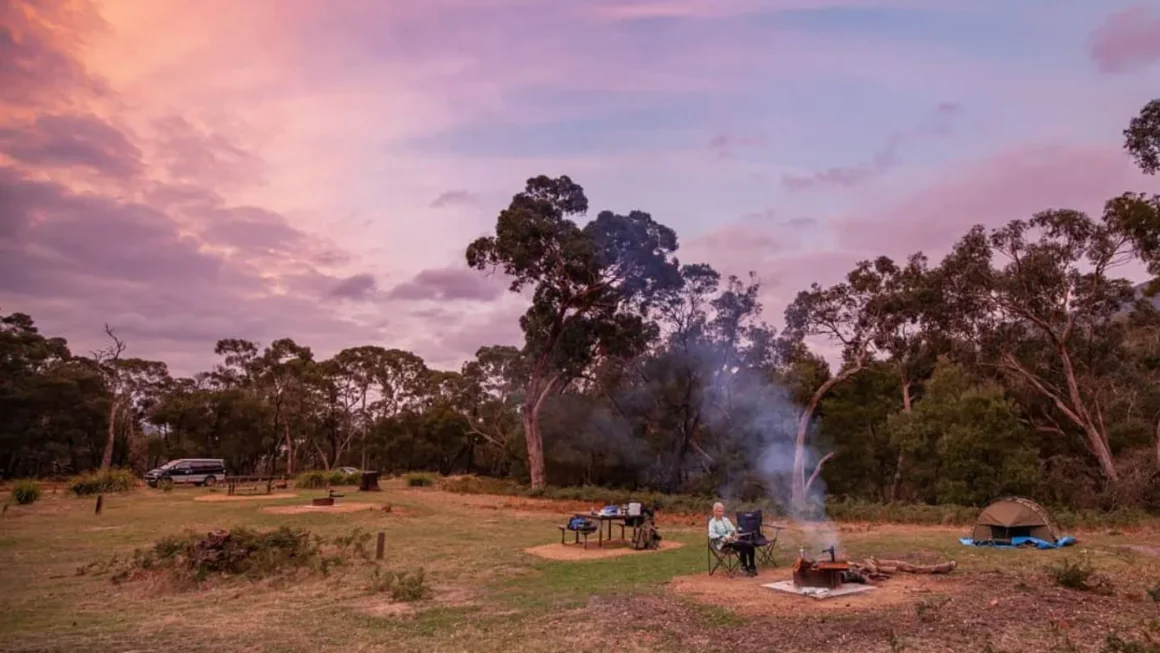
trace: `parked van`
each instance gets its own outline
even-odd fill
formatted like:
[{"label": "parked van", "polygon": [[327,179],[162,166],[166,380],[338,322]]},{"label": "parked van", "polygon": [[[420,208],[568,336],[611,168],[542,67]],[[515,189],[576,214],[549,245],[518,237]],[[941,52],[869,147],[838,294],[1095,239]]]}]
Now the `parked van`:
[{"label": "parked van", "polygon": [[210,487],[225,479],[226,473],[223,459],[178,459],[166,463],[157,469],[151,470],[144,475],[144,479],[150,487],[156,487],[163,481],[168,479],[177,484],[187,484],[202,485]]}]

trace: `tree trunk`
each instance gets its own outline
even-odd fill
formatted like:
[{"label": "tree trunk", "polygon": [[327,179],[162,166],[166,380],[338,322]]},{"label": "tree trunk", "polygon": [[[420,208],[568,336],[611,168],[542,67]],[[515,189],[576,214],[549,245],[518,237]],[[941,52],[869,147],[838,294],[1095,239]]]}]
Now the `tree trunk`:
[{"label": "tree trunk", "polygon": [[[901,446],[899,449],[896,466],[890,493],[890,498],[891,502],[897,502],[899,497],[900,489],[903,473],[903,467],[905,463],[905,457]],[[904,378],[902,385],[902,393],[904,414],[911,415],[912,411],[911,383]]]},{"label": "tree trunk", "polygon": [[117,416],[120,399],[115,394],[111,401],[108,416],[108,420],[107,437],[100,465],[100,470],[106,470],[111,468],[114,449],[114,445],[116,436]]},{"label": "tree trunk", "polygon": [[1160,420],[1158,420],[1155,427],[1156,453],[1156,458],[1157,466],[1160,467]]},{"label": "tree trunk", "polygon": [[284,438],[287,450],[287,475],[291,477],[294,473],[294,462],[295,454],[288,420],[283,422]]},{"label": "tree trunk", "polygon": [[[822,384],[813,394],[810,400],[799,416],[795,441],[793,465],[791,472],[791,504],[795,511],[805,507],[805,502],[810,484],[805,473],[807,440],[810,422],[822,398],[837,385],[855,374],[862,369],[866,353],[864,349],[856,358],[852,365]],[[821,460],[811,476],[810,481],[816,478],[822,462],[832,454],[829,454]]]},{"label": "tree trunk", "polygon": [[545,487],[544,462],[542,440],[539,432],[537,415],[534,409],[534,402],[526,401],[521,412],[521,417],[523,425],[527,450],[530,479],[532,489],[541,489]]}]

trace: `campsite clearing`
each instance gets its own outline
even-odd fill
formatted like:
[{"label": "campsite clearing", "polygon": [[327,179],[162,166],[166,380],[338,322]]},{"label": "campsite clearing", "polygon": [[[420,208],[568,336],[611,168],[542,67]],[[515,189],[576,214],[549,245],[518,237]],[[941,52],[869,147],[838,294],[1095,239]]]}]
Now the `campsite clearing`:
[{"label": "campsite clearing", "polygon": [[[783,532],[782,568],[753,579],[706,576],[703,528],[678,526],[704,517],[660,515],[664,541],[684,543],[681,547],[594,560],[545,560],[524,550],[560,542],[555,524],[575,503],[454,494],[387,481],[381,493],[359,494],[357,501],[392,505],[395,509],[343,513],[269,514],[263,506],[303,506],[322,491],[262,502],[203,502],[207,490],[139,491],[107,496],[103,515],[93,515],[91,500],[51,494],[31,506],[11,506],[0,522],[0,651],[65,651],[98,646],[108,650],[153,650],[147,643],[178,641],[183,651],[502,651],[509,653],[556,651],[729,651],[801,650],[852,653],[889,650],[896,645],[912,651],[1051,650],[1100,651],[1107,632],[1138,640],[1159,627],[1160,608],[1145,592],[1160,582],[1160,557],[1139,553],[1160,547],[1156,531],[1074,532],[1080,544],[1061,550],[994,550],[961,546],[965,528],[864,524],[839,528],[849,558],[900,558],[922,563],[954,558],[959,564],[953,575],[892,578],[870,595],[821,601],[784,595],[759,586],[784,577],[801,541],[795,530]],[[425,568],[434,593],[430,600],[404,604],[368,590],[371,566],[363,561],[334,568],[326,575],[263,580],[213,580],[191,590],[154,579],[114,584],[106,573],[78,573],[78,568],[151,546],[161,536],[243,526],[266,531],[284,525],[304,528],[330,538],[355,529],[386,535],[386,568],[394,570]],[[1047,567],[1081,554],[1112,581],[1114,595],[1103,596],[1056,587]]]}]

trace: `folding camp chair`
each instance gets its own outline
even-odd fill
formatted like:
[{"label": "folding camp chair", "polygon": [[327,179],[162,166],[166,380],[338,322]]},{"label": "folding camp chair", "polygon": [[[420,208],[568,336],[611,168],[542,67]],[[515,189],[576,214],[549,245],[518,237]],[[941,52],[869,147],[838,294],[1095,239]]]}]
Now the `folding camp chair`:
[{"label": "folding camp chair", "polygon": [[777,526],[770,527],[773,531],[773,537],[769,539],[764,532],[763,521],[763,515],[761,511],[737,513],[737,526],[739,533],[739,537],[754,545],[756,562],[764,567],[777,568],[776,547],[782,528]]},{"label": "folding camp chair", "polygon": [[721,550],[717,550],[713,546],[711,538],[707,538],[707,558],[709,571],[709,575],[713,575],[717,569],[724,569],[728,577],[732,577],[740,569],[740,559],[737,553],[734,549],[726,547]]}]

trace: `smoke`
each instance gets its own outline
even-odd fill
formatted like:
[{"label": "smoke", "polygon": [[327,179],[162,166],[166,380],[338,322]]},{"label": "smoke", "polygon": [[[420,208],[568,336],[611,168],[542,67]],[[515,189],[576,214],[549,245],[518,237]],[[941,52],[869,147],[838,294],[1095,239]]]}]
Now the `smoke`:
[{"label": "smoke", "polygon": [[[755,487],[763,488],[767,496],[803,533],[806,552],[815,558],[822,549],[839,545],[838,530],[825,514],[825,486],[820,476],[813,481],[802,505],[795,505],[792,496],[796,433],[801,410],[787,389],[759,371],[725,364],[706,371],[707,386],[702,410],[707,422],[720,439],[719,449],[726,457],[726,481],[719,489],[719,495],[728,500],[752,500]],[[810,444],[815,434],[810,432],[806,442],[806,479],[816,466],[819,456]]]}]

